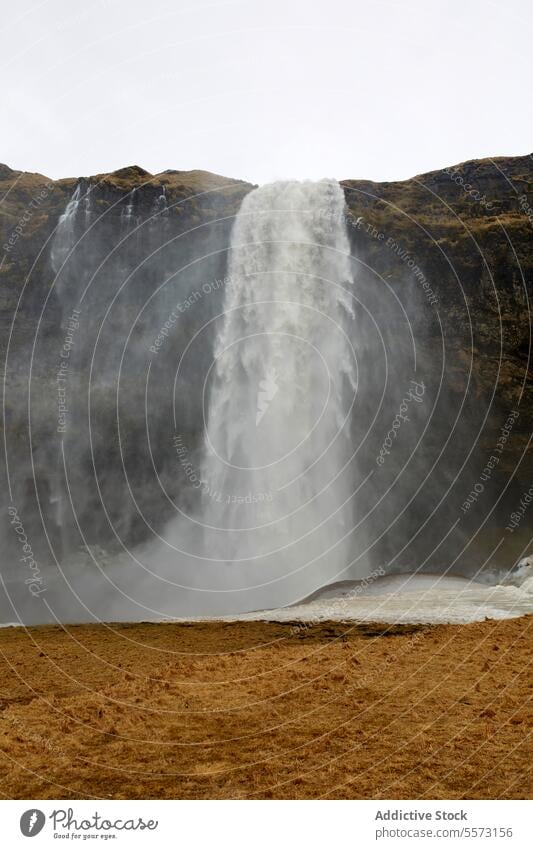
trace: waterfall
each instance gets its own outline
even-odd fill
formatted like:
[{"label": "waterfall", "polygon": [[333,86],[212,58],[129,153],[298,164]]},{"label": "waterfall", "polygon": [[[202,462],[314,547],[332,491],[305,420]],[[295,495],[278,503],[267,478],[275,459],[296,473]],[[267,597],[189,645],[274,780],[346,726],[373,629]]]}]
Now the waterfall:
[{"label": "waterfall", "polygon": [[81,184],[78,183],[64,211],[60,216],[52,244],[51,251],[51,263],[54,271],[57,275],[61,268],[74,244],[75,226],[77,213],[81,198]]},{"label": "waterfall", "polygon": [[84,205],[84,221],[86,230],[90,226],[92,213],[92,203],[91,205],[92,197],[92,186],[89,186],[85,195],[83,203]]},{"label": "waterfall", "polygon": [[[218,320],[213,362],[204,378],[204,441],[200,470],[202,494],[197,521],[202,526],[201,543],[196,548],[203,562],[196,570],[194,585],[240,592],[240,609],[266,604],[284,604],[331,580],[342,579],[354,556],[353,545],[355,464],[350,429],[357,386],[356,358],[352,340],[357,336],[352,302],[353,286],[349,244],[345,225],[343,191],[336,181],[280,182],[258,188],[245,197],[233,228],[223,313]],[[182,520],[170,528],[169,539],[174,546],[185,538]]]},{"label": "waterfall", "polygon": [[73,428],[77,427],[83,415],[80,409],[81,391],[81,377],[79,357],[79,311],[72,313],[79,305],[78,300],[89,271],[74,253],[80,250],[80,238],[90,225],[92,212],[91,195],[92,187],[88,186],[86,191],[82,194],[82,183],[78,182],[64,212],[60,216],[51,246],[50,257],[52,269],[56,276],[54,283],[56,294],[59,302],[61,319],[57,337],[58,349],[56,353],[57,364],[55,368],[56,384],[55,389],[67,409],[57,431],[57,456],[50,484],[52,506],[60,537],[60,552],[62,556],[75,544],[79,544],[79,535],[72,530],[71,512],[63,464],[63,454],[67,455],[78,437],[72,435]]},{"label": "waterfall", "polygon": [[169,212],[165,186],[163,185],[161,188],[161,194],[157,196],[154,202],[153,207],[153,216],[168,216]]},{"label": "waterfall", "polygon": [[126,230],[137,224],[137,219],[134,213],[136,198],[136,190],[134,187],[127,197],[127,202],[124,206],[121,213],[121,221],[124,228]]}]

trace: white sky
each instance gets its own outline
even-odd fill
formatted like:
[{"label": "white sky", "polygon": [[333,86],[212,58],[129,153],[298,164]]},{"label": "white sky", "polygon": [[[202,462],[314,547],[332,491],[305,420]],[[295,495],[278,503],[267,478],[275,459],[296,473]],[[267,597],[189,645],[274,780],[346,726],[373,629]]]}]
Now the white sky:
[{"label": "white sky", "polygon": [[260,183],[279,178],[339,178],[400,179],[471,158],[529,153],[533,149],[532,84],[533,3],[525,0],[307,0],[0,0],[3,92],[0,160],[14,168],[42,172],[52,177],[88,175],[137,163],[152,172],[199,168]]}]

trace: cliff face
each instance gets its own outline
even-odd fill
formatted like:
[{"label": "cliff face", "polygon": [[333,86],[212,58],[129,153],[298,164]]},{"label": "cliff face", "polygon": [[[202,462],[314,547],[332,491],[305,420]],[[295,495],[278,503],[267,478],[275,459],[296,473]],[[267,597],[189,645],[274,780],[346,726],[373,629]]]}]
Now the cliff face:
[{"label": "cliff face", "polygon": [[[500,467],[529,486],[533,473],[532,452],[526,450],[532,432],[533,398],[531,391],[531,299],[533,288],[533,156],[468,162],[392,184],[344,180],[354,250],[371,266],[376,286],[380,277],[397,287],[409,280],[434,320],[415,321],[417,338],[434,356],[442,346],[451,389],[488,413],[479,437],[489,455],[498,437],[498,428],[513,410],[521,412],[513,427],[512,449],[502,454]],[[465,393],[465,375],[471,376]]]},{"label": "cliff face", "polygon": [[[355,218],[362,215],[365,225],[362,240],[375,268],[394,277],[394,269],[390,269],[390,254],[404,249],[434,284],[444,317],[453,319],[450,330],[454,329],[457,337],[469,336],[471,323],[477,342],[496,354],[502,342],[506,354],[521,358],[529,346],[528,288],[533,270],[532,236],[533,232],[533,158],[528,156],[468,162],[445,170],[432,172],[403,182],[378,184],[358,181],[344,181],[348,207]],[[383,243],[375,235],[375,230],[384,234]],[[391,239],[397,244],[390,249]]]},{"label": "cliff face", "polygon": [[[414,346],[417,378],[425,382],[432,423],[425,435],[424,467],[435,482],[431,498],[413,489],[403,520],[407,539],[427,516],[430,546],[432,524],[457,517],[472,548],[467,560],[474,563],[504,536],[507,562],[522,549],[520,539],[531,520],[526,516],[515,534],[503,529],[530,483],[533,471],[532,454],[528,449],[533,411],[530,364],[533,255],[533,165],[530,156],[470,162],[396,183],[343,180],[360,308],[387,329],[384,348],[398,392],[384,409],[383,428],[394,414],[395,405],[414,374],[399,367],[400,337],[409,337]],[[44,471],[56,462],[56,377],[58,354],[65,342],[66,322],[83,294],[84,302],[79,333],[85,333],[85,360],[79,362],[78,391],[84,392],[83,373],[93,367],[103,372],[119,353],[124,327],[136,328],[128,344],[140,351],[160,344],[178,360],[195,334],[220,309],[232,222],[251,185],[200,171],[169,171],[154,176],[135,166],[91,178],[54,180],[0,166],[0,340],[4,362],[7,349],[6,433],[11,476],[17,502],[27,504],[26,515],[38,515],[33,502],[35,488],[49,525],[58,526],[53,488]],[[87,490],[81,515],[92,518],[92,543],[112,540],[109,522],[119,525],[123,539],[135,544],[148,536],[147,523],[163,522],[168,512],[154,498],[141,457],[146,453],[143,428],[124,411],[125,433],[117,449],[118,432],[104,422],[113,420],[115,399],[101,380],[101,410],[93,452],[103,471],[92,492],[93,456],[82,460],[79,485]],[[164,422],[177,414],[182,431],[189,432],[193,449],[201,431],[201,387],[190,385],[175,405],[171,402],[173,372],[161,377],[156,441],[167,447],[149,458],[164,478],[165,456],[173,431]],[[163,329],[171,303],[160,302],[157,322],[143,318],[142,306],[172,278],[185,315],[172,339]],[[78,188],[77,213],[69,241],[58,245],[57,224]],[[110,469],[122,463],[129,471],[138,503],[125,510],[123,493]],[[135,353],[121,379],[139,408],[144,403],[136,369],[141,357]],[[87,440],[82,414],[69,411],[72,433],[82,446]],[[101,361],[91,362],[91,335],[108,340]],[[28,386],[41,409],[28,427]],[[172,497],[180,501],[180,484],[174,471],[165,482]],[[492,544],[478,547],[472,536],[486,518],[483,534]],[[369,456],[374,457],[383,439],[379,429],[369,440]],[[109,515],[93,520],[101,498],[110,500]],[[371,375],[374,361],[370,350],[364,368]],[[193,311],[187,299],[194,297],[201,307]],[[106,318],[107,304],[114,309],[112,322]],[[139,502],[145,511],[144,520],[137,519]],[[127,300],[118,283],[128,282]],[[481,484],[485,496],[471,496]],[[444,507],[438,507],[441,493],[447,493]],[[411,553],[419,560],[427,549]]]}]

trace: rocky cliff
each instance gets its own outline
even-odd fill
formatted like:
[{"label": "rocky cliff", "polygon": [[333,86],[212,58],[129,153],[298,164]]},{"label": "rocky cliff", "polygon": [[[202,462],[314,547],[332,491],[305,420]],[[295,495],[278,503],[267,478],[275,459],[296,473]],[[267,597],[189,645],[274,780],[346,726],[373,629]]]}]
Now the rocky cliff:
[{"label": "rocky cliff", "polygon": [[442,347],[452,390],[484,413],[479,439],[488,460],[498,440],[499,430],[514,410],[520,413],[514,424],[510,448],[502,453],[498,471],[520,480],[519,487],[528,488],[533,476],[532,453],[528,448],[532,432],[533,397],[531,391],[531,301],[533,274],[533,158],[526,157],[473,161],[397,183],[344,182],[346,195],[353,222],[361,215],[360,227],[354,227],[354,249],[361,252],[376,274],[392,282],[405,280],[405,271],[430,307],[434,293],[439,323],[417,323],[417,339],[433,353]]},{"label": "rocky cliff", "polygon": [[[530,358],[533,261],[533,161],[530,156],[469,162],[393,184],[348,179],[342,182],[361,309],[387,324],[384,350],[393,365],[404,334],[414,343],[420,377],[427,383],[433,425],[426,432],[424,463],[437,484],[430,499],[415,492],[404,517],[406,540],[423,521],[441,523],[440,493],[446,493],[446,517],[456,517],[464,530],[461,563],[487,555],[504,539],[507,561],[520,553],[532,519],[525,510],[519,529],[505,530],[532,479],[531,424],[533,417]],[[27,514],[35,515],[34,490],[51,525],[57,526],[57,503],[45,471],[52,462],[49,444],[56,429],[57,363],[71,312],[83,295],[82,332],[109,339],[101,361],[91,361],[87,334],[81,371],[104,367],[119,354],[124,327],[134,328],[130,346],[164,345],[179,358],[196,332],[220,308],[233,219],[251,185],[200,171],[151,174],[136,166],[91,177],[52,181],[41,175],[15,171],[0,165],[0,341],[6,373],[6,437],[11,483],[18,503],[28,503]],[[87,490],[84,513],[94,517],[97,504],[107,492],[112,504],[107,515],[94,522],[91,542],[110,540],[109,523],[119,523],[124,539],[137,543],[147,536],[147,523],[164,521],[165,511],[154,503],[143,463],[142,430],[133,419],[117,451],[118,431],[106,426],[102,425],[93,448],[102,469],[96,490],[91,490],[94,457],[81,459]],[[143,319],[143,306],[171,278],[176,280],[185,318],[171,341],[164,330],[165,303],[158,310],[162,325]],[[111,497],[118,485],[108,469],[125,462],[146,515],[139,521],[136,508],[125,512],[122,495]],[[182,428],[197,438],[201,408],[195,385],[177,406]],[[160,387],[159,439],[168,446],[172,437],[161,422],[175,413],[164,378]],[[58,243],[58,223],[77,190],[75,223],[68,242]],[[137,383],[135,355],[122,377],[139,406],[144,402]],[[28,426],[28,397],[37,397],[40,410]],[[86,438],[82,414],[72,423],[81,445]],[[173,498],[181,498],[175,473],[167,481]],[[397,371],[393,379],[407,385],[411,376]],[[200,310],[189,309],[191,297],[203,302]],[[371,456],[382,440],[379,434],[371,442]],[[163,475],[164,458],[151,459]],[[384,423],[394,410],[394,399],[385,410]],[[128,299],[118,284],[128,280]],[[111,326],[104,307],[114,308]],[[373,369],[371,351],[366,368]]]}]

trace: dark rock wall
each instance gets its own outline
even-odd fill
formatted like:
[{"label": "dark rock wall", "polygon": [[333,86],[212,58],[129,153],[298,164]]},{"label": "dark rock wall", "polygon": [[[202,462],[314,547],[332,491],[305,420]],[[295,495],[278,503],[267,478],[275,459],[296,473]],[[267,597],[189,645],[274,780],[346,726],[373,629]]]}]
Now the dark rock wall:
[{"label": "dark rock wall", "polygon": [[[532,516],[525,515],[519,529],[505,531],[509,517],[531,485],[533,469],[531,446],[533,401],[531,389],[531,308],[533,269],[533,162],[530,156],[471,162],[396,183],[344,182],[353,252],[361,260],[360,279],[372,299],[378,291],[385,300],[387,283],[405,304],[416,342],[420,372],[424,375],[432,401],[436,399],[435,411],[421,447],[424,464],[432,469],[430,481],[406,508],[401,539],[408,539],[429,515],[444,493],[448,495],[429,521],[426,548],[429,552],[443,529],[458,520],[455,536],[459,563],[479,564],[500,544],[494,556],[495,562],[509,562],[530,544]],[[410,475],[401,476],[405,487]],[[400,540],[393,537],[395,551]]]}]

